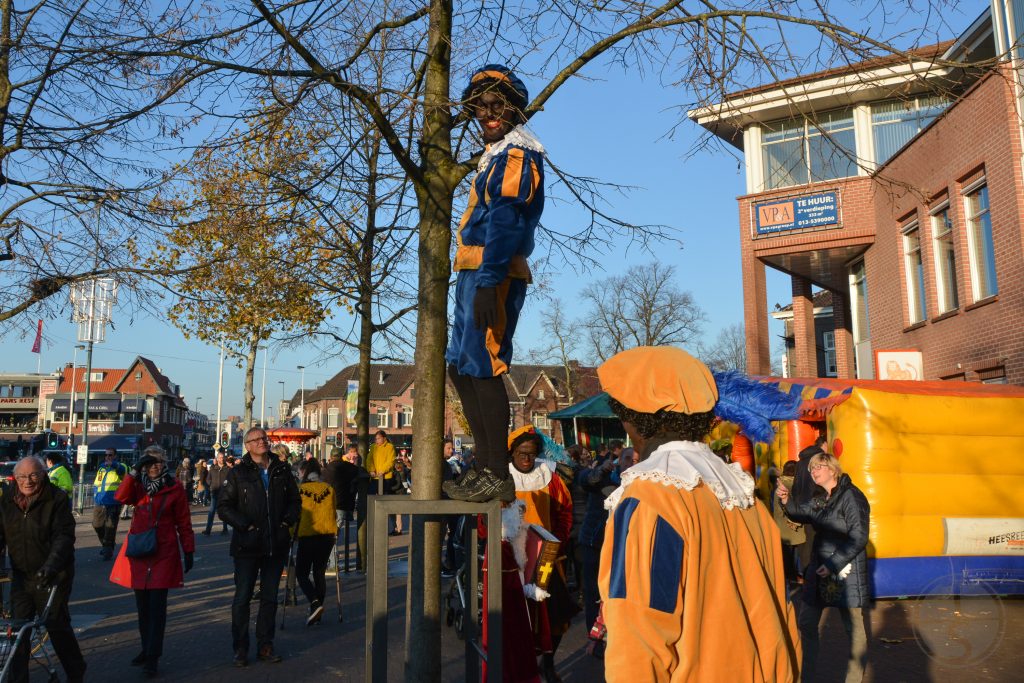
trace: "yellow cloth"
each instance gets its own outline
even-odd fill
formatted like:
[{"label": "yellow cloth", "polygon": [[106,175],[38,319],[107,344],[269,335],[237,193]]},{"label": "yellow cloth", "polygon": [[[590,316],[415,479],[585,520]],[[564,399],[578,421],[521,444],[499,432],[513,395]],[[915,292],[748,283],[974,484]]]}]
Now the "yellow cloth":
[{"label": "yellow cloth", "polygon": [[392,478],[396,454],[394,446],[391,442],[386,441],[383,445],[371,444],[364,468],[373,476],[376,473],[383,476],[387,480]]},{"label": "yellow cloth", "polygon": [[[715,494],[702,482],[690,490],[640,478],[628,484],[608,522],[600,561],[599,584],[608,636],[605,664],[606,681],[733,683],[784,682],[798,680],[800,649],[793,607],[786,600],[778,530],[766,509],[759,502],[745,509],[724,510]],[[614,582],[613,567],[617,547],[622,558],[620,581]],[[616,526],[629,512],[627,533],[621,534]],[[682,541],[679,546],[664,542],[667,538]],[[655,554],[671,548],[680,552]],[[669,571],[678,566],[679,578]]]},{"label": "yellow cloth", "polygon": [[303,482],[299,488],[301,503],[301,512],[297,537],[303,537],[317,535],[335,535],[337,531],[335,500],[333,487],[323,482],[317,481]]},{"label": "yellow cloth", "polygon": [[691,414],[711,411],[718,399],[717,387],[709,369],[700,361],[681,349],[666,347],[638,347],[616,354],[603,363],[597,371],[602,388],[610,395],[629,409],[642,413],[656,413],[661,410]]}]

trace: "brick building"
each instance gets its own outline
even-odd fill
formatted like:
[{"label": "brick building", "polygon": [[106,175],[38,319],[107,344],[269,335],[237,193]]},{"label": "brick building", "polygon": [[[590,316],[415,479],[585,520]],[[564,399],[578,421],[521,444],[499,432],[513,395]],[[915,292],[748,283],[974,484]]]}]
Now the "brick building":
[{"label": "brick building", "polygon": [[[179,387],[165,377],[151,360],[139,356],[126,368],[92,368],[89,408],[89,435],[90,457],[108,447],[128,455],[133,454],[151,444],[163,445],[172,459],[178,458],[182,448],[208,448],[208,429],[203,419],[189,409],[180,394]],[[46,410],[51,429],[62,435],[72,434],[75,445],[81,443],[85,408],[86,368],[69,364],[63,369],[57,391],[48,397]],[[186,439],[186,429],[191,437]]]},{"label": "brick building", "polygon": [[[988,10],[955,40],[918,49],[902,57],[881,58],[734,93],[718,104],[689,113],[693,120],[745,152],[746,192],[738,198],[749,373],[769,374],[771,365],[765,278],[767,266],[791,276],[792,304],[784,309],[793,345],[788,359],[794,377],[827,376],[822,361],[823,331],[827,331],[837,377],[886,378],[886,358],[900,357],[915,378],[1024,383],[1024,335],[1013,333],[1024,325],[1024,189],[1020,102],[1015,97],[1016,59],[984,69],[958,65],[994,58],[1007,33]],[[823,291],[830,295],[831,330],[814,331],[823,324],[814,299]],[[1004,2],[993,2],[997,17],[1013,19]]]},{"label": "brick building", "polygon": [[[541,428],[557,442],[562,442],[560,424],[548,420],[547,415],[597,392],[596,370],[572,362],[568,375],[562,365],[515,365],[503,376],[510,403],[512,430],[530,422]],[[413,423],[415,412],[415,367],[410,364],[372,364],[371,368],[370,403],[370,433],[383,428],[397,447],[412,447]],[[337,443],[339,433],[345,441],[355,441],[355,430],[346,421],[346,400],[349,382],[357,379],[358,366],[351,364],[319,387],[306,393],[302,425],[321,433],[310,445],[315,454],[326,453]],[[445,435],[459,437],[467,445],[472,445],[473,439],[466,431],[459,417],[457,394],[449,382],[445,413]],[[301,412],[298,395],[289,404],[290,410]]]}]

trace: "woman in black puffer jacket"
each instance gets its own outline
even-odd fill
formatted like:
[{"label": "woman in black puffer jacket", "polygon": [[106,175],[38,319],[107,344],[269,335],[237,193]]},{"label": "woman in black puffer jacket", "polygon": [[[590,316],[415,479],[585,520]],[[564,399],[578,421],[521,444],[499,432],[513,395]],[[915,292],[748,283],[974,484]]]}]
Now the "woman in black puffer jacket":
[{"label": "woman in black puffer jacket", "polygon": [[866,549],[868,538],[870,507],[865,496],[842,471],[837,459],[825,452],[812,457],[809,462],[809,470],[814,483],[824,490],[824,495],[818,495],[802,505],[790,499],[789,491],[779,482],[777,494],[789,518],[796,522],[809,523],[814,527],[815,535],[811,562],[805,569],[804,595],[798,618],[803,649],[802,682],[807,683],[815,681],[819,639],[818,631],[824,609],[829,606],[838,608],[850,642],[851,656],[845,680],[849,683],[862,682],[867,656],[867,637],[865,627],[865,611],[870,601]]}]

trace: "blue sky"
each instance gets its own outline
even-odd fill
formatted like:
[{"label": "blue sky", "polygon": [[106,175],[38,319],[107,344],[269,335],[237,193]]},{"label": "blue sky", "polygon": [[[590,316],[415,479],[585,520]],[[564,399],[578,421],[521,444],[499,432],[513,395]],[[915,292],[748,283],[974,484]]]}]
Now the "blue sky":
[{"label": "blue sky", "polygon": [[[709,149],[687,156],[703,130],[691,122],[681,123],[672,139],[664,137],[681,116],[674,107],[684,102],[687,95],[664,88],[654,77],[646,80],[622,76],[620,70],[608,70],[600,81],[572,81],[562,88],[530,124],[554,160],[568,171],[641,188],[626,197],[612,197],[611,212],[634,223],[662,223],[678,228],[682,246],[671,244],[655,245],[658,260],[676,266],[676,285],[691,292],[708,317],[703,334],[709,343],[723,327],[743,320],[736,197],[744,192],[744,172],[738,156]],[[119,312],[104,344],[95,345],[94,367],[124,367],[139,353],[152,359],[180,387],[188,403],[210,414],[216,412],[218,349],[200,342],[187,340],[166,321],[144,317],[129,321],[125,312]],[[305,387],[317,386],[355,359],[352,353],[315,366],[318,351],[308,347],[271,352],[267,365],[266,402],[274,416],[283,391],[289,398],[300,386],[299,365],[305,365]],[[582,315],[577,294],[593,281],[644,266],[653,256],[622,243],[598,256],[603,269],[578,273],[558,262],[549,266],[554,293],[571,319]],[[47,320],[41,368],[49,372],[72,360],[76,328],[66,320]],[[29,352],[33,340],[6,337],[1,372],[36,371],[36,355]],[[539,319],[542,303],[534,296],[528,302],[516,337],[517,351],[541,345]],[[243,372],[225,362],[223,415],[242,413]],[[789,278],[768,268],[768,308],[790,302]],[[565,226],[585,220],[578,207],[548,206],[543,219],[547,225]],[[964,28],[988,3],[970,2],[961,19],[946,17],[953,27]],[[263,359],[261,355],[256,372],[254,413],[259,416]],[[586,74],[591,78],[605,70],[594,64]]]}]

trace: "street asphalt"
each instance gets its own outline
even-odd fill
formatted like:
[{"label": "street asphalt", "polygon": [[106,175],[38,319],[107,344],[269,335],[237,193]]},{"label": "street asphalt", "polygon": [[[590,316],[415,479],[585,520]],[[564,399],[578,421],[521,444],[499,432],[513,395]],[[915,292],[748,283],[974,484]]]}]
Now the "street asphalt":
[{"label": "street asphalt", "polygon": [[[365,632],[364,623],[365,577],[356,571],[343,575],[343,622],[337,622],[333,581],[328,581],[328,606],[321,624],[306,628],[307,605],[287,606],[285,630],[278,630],[274,645],[285,661],[275,664],[253,661],[246,669],[233,668],[230,635],[230,604],[233,590],[231,561],[228,552],[228,536],[221,536],[219,522],[210,538],[198,534],[195,567],[186,577],[186,588],[171,591],[164,654],[160,661],[160,680],[300,682],[326,680],[360,681],[364,679]],[[1008,682],[1024,680],[1024,600],[992,597],[959,600],[943,599],[880,601],[871,614],[869,681],[920,683]],[[88,666],[87,680],[120,683],[142,679],[141,671],[128,663],[140,651],[133,593],[108,582],[111,562],[101,560],[88,511],[78,523],[75,582],[70,610]],[[405,584],[403,568],[409,536],[390,537],[389,622],[389,681],[403,681]],[[559,674],[566,683],[603,679],[601,662],[585,654],[586,636],[579,616],[561,645],[556,662]],[[835,665],[821,664],[827,683],[842,681],[844,654],[839,620],[833,616],[826,625],[821,654]],[[463,681],[463,645],[452,628],[442,624],[442,681]],[[197,533],[205,526],[206,508],[195,508],[192,520]],[[33,665],[32,681],[46,681],[45,670]],[[118,535],[119,544],[127,532],[128,521],[122,520]]]}]

